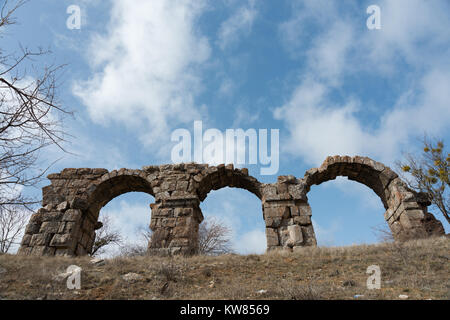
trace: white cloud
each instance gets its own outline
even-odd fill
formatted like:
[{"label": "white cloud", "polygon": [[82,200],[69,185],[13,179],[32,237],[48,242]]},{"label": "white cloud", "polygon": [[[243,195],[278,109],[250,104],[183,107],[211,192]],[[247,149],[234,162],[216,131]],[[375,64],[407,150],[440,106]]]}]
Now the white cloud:
[{"label": "white cloud", "polygon": [[234,248],[238,253],[243,254],[262,254],[266,252],[267,246],[265,231],[260,229],[256,229],[248,232],[244,234],[240,237],[234,241]]},{"label": "white cloud", "polygon": [[91,38],[90,45],[86,55],[94,73],[88,80],[76,82],[73,88],[74,94],[81,99],[93,121],[104,125],[114,122],[125,125],[132,130],[140,132],[139,138],[143,144],[162,144],[170,138],[169,130],[183,123],[189,123],[198,116],[199,112],[194,100],[200,89],[200,65],[209,59],[210,49],[207,39],[200,34],[195,26],[196,19],[204,11],[204,1],[148,1],[142,0],[134,1],[132,5],[126,0],[114,0],[112,4],[111,15],[107,34],[97,34]]},{"label": "white cloud", "polygon": [[234,91],[236,86],[230,78],[226,77],[227,78],[223,79],[220,85],[219,90],[219,95],[223,97],[227,97],[231,96]]},{"label": "white cloud", "polygon": [[[332,31],[334,18],[336,14],[337,10],[335,3],[327,0],[305,0],[301,1],[295,1],[291,2],[293,15],[290,19],[280,24],[278,30],[282,44],[292,58],[304,57],[305,52],[304,48],[310,46],[311,42],[310,35],[312,31],[319,32],[324,29]],[[313,28],[308,28],[309,25],[313,25]]]},{"label": "white cloud", "polygon": [[45,153],[40,154],[47,164],[53,164],[49,171],[54,172],[60,168],[71,167],[84,167],[105,168],[109,170],[113,170],[123,168],[134,168],[139,169],[144,163],[137,163],[131,159],[132,154],[124,152],[124,145],[127,141],[110,141],[103,139],[97,139],[92,137],[86,127],[90,124],[84,124],[83,118],[77,118],[77,124],[83,123],[83,125],[79,127],[74,127],[71,122],[67,121],[65,127],[66,132],[70,132],[71,136],[63,146],[68,153],[62,152],[60,148],[53,144],[47,148]]},{"label": "white cloud", "polygon": [[[385,1],[380,2],[381,12],[381,19],[382,29],[374,32],[370,32],[369,35],[361,39],[364,57],[377,64],[380,70],[389,71],[394,71],[397,63],[406,62],[413,65],[432,66],[436,63],[435,59],[443,52],[436,52],[436,46],[443,46],[449,51],[448,42],[449,40],[448,31],[450,24],[447,13],[450,9],[448,1],[431,1],[411,0]],[[446,57],[444,53],[441,57]]]},{"label": "white cloud", "polygon": [[218,191],[210,193],[206,199],[201,204],[201,208],[205,218],[213,217],[231,230],[231,241],[233,249],[240,254],[263,253],[266,248],[265,225],[262,216],[260,200],[246,190],[238,189],[225,188]]},{"label": "white cloud", "polygon": [[310,72],[320,79],[328,81],[333,85],[337,85],[338,80],[347,65],[347,53],[352,44],[353,38],[353,33],[351,25],[342,21],[336,21],[334,24],[330,25],[329,31],[322,36],[317,38],[313,41],[311,49],[308,50],[307,58]]},{"label": "white cloud", "polygon": [[101,215],[107,215],[111,217],[114,228],[121,231],[125,235],[127,236],[128,240],[133,241],[139,240],[139,235],[136,231],[141,227],[146,227],[150,226],[151,212],[149,204],[141,204],[131,203],[128,201],[121,200],[117,205],[111,208],[105,208],[101,210]]},{"label": "white cloud", "polygon": [[331,105],[329,100],[325,99],[328,91],[327,87],[313,80],[305,80],[302,84],[297,87],[289,102],[282,107],[276,109],[274,114],[275,118],[284,120],[286,126],[289,131],[289,136],[287,142],[281,145],[284,151],[304,157],[307,162],[318,165],[329,155],[344,153],[352,155],[358,153],[364,145],[364,137],[360,136],[362,129],[354,113],[358,110],[356,102],[350,102],[346,105],[341,106]]},{"label": "white cloud", "polygon": [[334,180],[332,180],[320,186],[326,189],[336,189],[344,195],[351,196],[353,201],[351,202],[355,204],[355,208],[359,207],[366,210],[361,210],[361,214],[365,214],[368,212],[372,213],[377,211],[382,214],[383,214],[385,210],[382,202],[378,195],[371,189],[364,184],[356,183],[350,180],[345,177],[338,177]]},{"label": "white cloud", "polygon": [[[285,104],[274,111],[275,119],[283,120],[288,131],[284,147],[287,152],[304,158],[309,164],[320,165],[327,155],[342,154],[354,155],[358,154],[367,155],[389,164],[398,156],[403,146],[407,145],[412,139],[426,131],[430,134],[441,134],[447,130],[450,119],[450,94],[448,90],[450,83],[450,68],[444,58],[450,47],[449,22],[442,13],[447,5],[443,2],[434,3],[419,1],[412,2],[396,1],[386,1],[381,4],[382,12],[382,30],[361,32],[365,25],[357,25],[346,17],[342,17],[335,7],[329,6],[324,7],[327,19],[322,21],[318,34],[311,42],[313,46],[307,52],[307,65],[300,81]],[[378,119],[372,119],[369,126],[358,117],[364,106],[356,97],[344,96],[343,102],[336,103],[333,94],[342,89],[349,77],[356,76],[359,82],[368,73],[382,77],[381,81],[391,80],[393,75],[397,76],[399,72],[412,79],[410,87],[398,97],[397,101],[391,106],[381,106],[384,110]],[[311,7],[309,1],[306,6],[280,27],[286,39],[296,34],[302,39],[293,44],[294,49],[302,44],[304,34],[291,30],[300,23],[317,16],[317,6]]]},{"label": "white cloud", "polygon": [[259,112],[250,111],[243,106],[239,106],[236,110],[233,123],[231,128],[242,128],[247,129],[249,125],[259,120],[260,116]]},{"label": "white cloud", "polygon": [[231,45],[235,43],[243,36],[248,36],[251,32],[254,21],[257,16],[257,11],[255,7],[255,0],[249,0],[246,5],[240,7],[233,13],[234,14],[221,24],[218,34],[218,43],[219,47],[223,50],[227,48]]},{"label": "white cloud", "polygon": [[331,222],[330,226],[327,228],[323,227],[323,226],[318,224],[313,218],[312,222],[317,241],[319,246],[335,246],[336,244],[336,232],[338,232],[341,228],[340,224],[336,221]]},{"label": "white cloud", "polygon": [[[129,201],[119,200],[101,210],[99,220],[102,221],[102,217],[107,216],[109,217],[110,224],[110,230],[117,230],[123,238],[125,244],[141,244],[145,245],[144,240],[141,234],[141,230],[148,228],[150,224],[151,212],[149,205],[130,203]],[[105,248],[105,253],[101,256],[108,257],[118,254],[119,247],[111,245]]]}]

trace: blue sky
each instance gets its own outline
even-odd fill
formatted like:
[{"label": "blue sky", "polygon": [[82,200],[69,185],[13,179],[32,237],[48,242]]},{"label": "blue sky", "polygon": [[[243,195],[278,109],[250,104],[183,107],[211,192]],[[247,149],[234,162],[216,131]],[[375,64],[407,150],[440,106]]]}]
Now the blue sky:
[{"label": "blue sky", "polygon": [[[58,0],[32,0],[16,13],[20,24],[11,27],[1,40],[3,47],[16,51],[20,43],[29,47],[50,47],[54,53],[46,59],[57,64],[67,64],[59,91],[61,102],[76,113],[74,117],[66,119],[67,132],[73,136],[67,146],[77,157],[53,148],[44,154],[44,162],[62,158],[50,170],[56,172],[66,167],[139,168],[144,165],[171,163],[171,132],[179,127],[193,131],[194,120],[201,120],[205,129],[216,128],[222,131],[235,128],[280,129],[280,168],[276,176],[260,176],[259,165],[248,165],[251,174],[263,182],[274,182],[277,175],[292,174],[301,178],[307,169],[318,166],[330,154],[369,156],[390,166],[401,157],[401,151],[415,152],[421,148],[417,140],[425,133],[450,141],[450,35],[449,2],[412,0],[326,1],[198,0],[194,1]],[[341,178],[312,188],[308,194],[318,241],[322,245],[344,245],[378,241],[371,228],[383,224],[384,208],[375,194],[365,186]],[[205,216],[218,216],[233,229],[233,240],[238,253],[261,252],[265,249],[264,226],[259,199],[247,191],[228,188],[212,192],[201,206]],[[112,217],[115,224],[130,241],[136,241],[136,227],[149,225],[151,197],[145,194],[125,194],[111,201],[101,212]],[[71,30],[66,27],[68,5],[80,5],[82,21],[80,30]],[[366,25],[368,6],[373,4],[381,7],[381,30],[369,30]]]}]

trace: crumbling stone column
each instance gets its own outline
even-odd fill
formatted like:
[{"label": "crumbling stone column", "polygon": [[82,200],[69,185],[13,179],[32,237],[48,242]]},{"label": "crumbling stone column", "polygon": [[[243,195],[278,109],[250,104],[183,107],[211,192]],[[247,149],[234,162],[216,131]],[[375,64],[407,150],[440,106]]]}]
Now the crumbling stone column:
[{"label": "crumbling stone column", "polygon": [[263,193],[262,202],[264,219],[266,224],[267,250],[282,249],[292,250],[298,247],[309,246],[313,246],[317,244],[311,220],[311,210],[307,200],[303,183],[292,176],[279,176],[277,184],[270,184],[263,186]]},{"label": "crumbling stone column", "polygon": [[438,236],[446,234],[442,225],[433,214],[429,213],[427,208],[431,203],[426,197],[426,195],[417,193],[409,189],[404,182],[397,177],[391,181],[386,189],[386,194],[388,207],[384,215],[384,217],[388,224],[395,239],[402,241],[413,239],[425,238],[431,236]]},{"label": "crumbling stone column", "polygon": [[23,238],[18,253],[30,255],[82,255],[87,253],[92,247],[94,239],[95,233],[90,224],[95,225],[96,221],[89,219],[86,211],[87,207],[87,188],[93,180],[101,178],[108,170],[103,169],[64,169],[60,174],[51,174],[48,177],[52,184],[43,188],[43,196],[42,207],[31,217]]},{"label": "crumbling stone column", "polygon": [[196,196],[189,196],[191,197],[166,199],[151,205],[152,215],[150,227],[153,232],[149,245],[149,254],[192,254],[198,252],[198,236],[199,224],[204,220],[199,205],[200,202]]}]

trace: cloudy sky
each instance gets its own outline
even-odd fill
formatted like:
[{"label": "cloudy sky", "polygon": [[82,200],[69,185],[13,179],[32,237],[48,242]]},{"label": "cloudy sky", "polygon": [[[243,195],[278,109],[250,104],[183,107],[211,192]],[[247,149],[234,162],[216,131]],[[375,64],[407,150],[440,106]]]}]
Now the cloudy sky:
[{"label": "cloudy sky", "polygon": [[[72,0],[32,0],[16,13],[20,24],[11,27],[1,40],[3,48],[17,50],[20,44],[33,48],[40,46],[53,49],[48,61],[66,65],[60,88],[60,101],[75,113],[74,119],[66,119],[67,131],[73,136],[67,146],[76,156],[51,149],[45,155],[48,161],[63,158],[52,167],[54,173],[66,167],[139,168],[144,165],[171,163],[171,133],[177,128],[185,128],[192,132],[194,120],[202,120],[204,129],[280,129],[280,168],[276,175],[260,176],[260,165],[248,165],[250,173],[263,182],[274,182],[277,175],[292,174],[301,177],[308,168],[319,166],[328,155],[340,154],[369,156],[390,166],[406,151],[413,152],[421,149],[418,141],[425,133],[450,141],[450,25],[448,1],[396,0],[345,1],[341,0],[314,1],[210,0],[106,0],[102,1]],[[377,242],[372,228],[383,224],[384,207],[375,194],[365,186],[341,178],[312,188],[309,197],[317,237],[320,245],[342,245]],[[235,248],[239,253],[263,252],[266,247],[260,201],[247,191],[227,188],[209,194],[201,207],[205,216],[217,216],[232,228]],[[101,212],[111,216],[115,224],[130,241],[136,241],[136,229],[149,224],[151,195],[129,193],[114,199]],[[368,6],[373,4],[381,7],[381,29],[369,30],[366,24]],[[70,4],[81,7],[81,29],[69,29],[66,24]]]}]

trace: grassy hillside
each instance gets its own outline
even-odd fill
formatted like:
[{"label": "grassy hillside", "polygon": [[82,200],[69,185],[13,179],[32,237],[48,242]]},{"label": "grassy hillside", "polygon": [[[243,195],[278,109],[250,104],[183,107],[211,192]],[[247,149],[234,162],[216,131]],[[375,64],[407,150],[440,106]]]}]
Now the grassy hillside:
[{"label": "grassy hillside", "polygon": [[[227,255],[216,257],[119,257],[94,265],[89,257],[70,258],[54,257],[28,257],[9,255],[0,255],[0,299],[355,299],[354,295],[364,295],[360,299],[398,299],[400,295],[407,295],[409,299],[450,299],[450,239],[444,237],[399,244],[390,243],[326,248],[305,248],[295,253],[273,252],[262,255]],[[69,265],[76,265],[82,268],[80,290],[67,290],[65,277],[57,275],[65,272]],[[378,265],[381,270],[381,289],[368,290],[365,284],[369,275],[366,271],[369,265]]]}]

